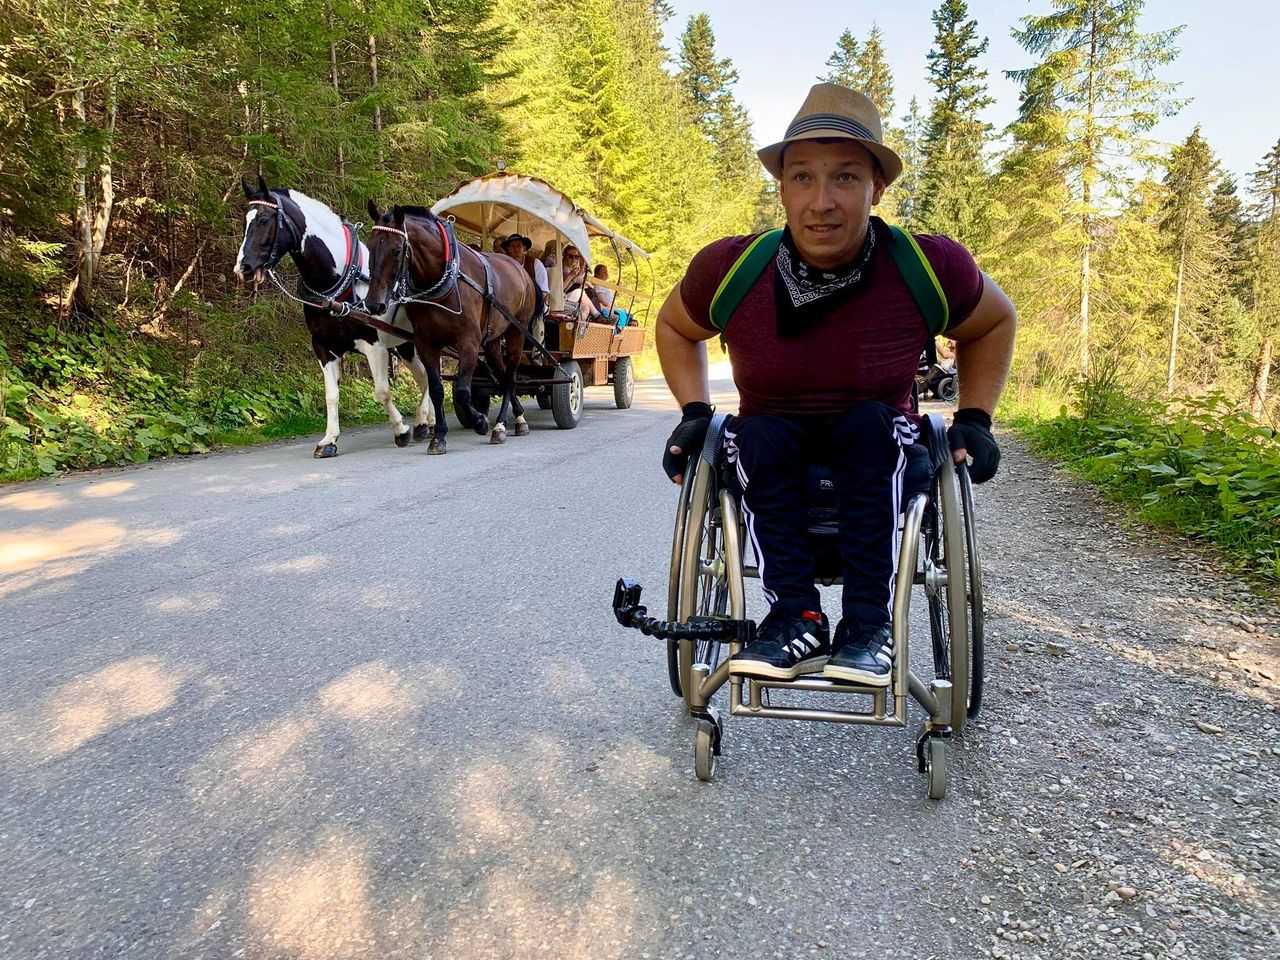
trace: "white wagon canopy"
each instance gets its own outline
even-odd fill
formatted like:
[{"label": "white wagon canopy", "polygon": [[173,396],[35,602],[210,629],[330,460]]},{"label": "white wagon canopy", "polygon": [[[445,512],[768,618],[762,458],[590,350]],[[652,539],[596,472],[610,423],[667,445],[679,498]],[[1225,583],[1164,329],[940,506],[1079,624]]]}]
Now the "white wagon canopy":
[{"label": "white wagon canopy", "polygon": [[[532,254],[547,257],[548,244],[554,248],[547,260],[547,314],[531,323],[529,336],[537,348],[524,354],[516,393],[536,395],[540,407],[552,409],[558,427],[573,427],[581,417],[584,387],[612,385],[616,407],[630,407],[636,378],[632,357],[644,350],[645,332],[634,305],[640,301],[646,318],[653,295],[653,268],[649,263],[648,292],[641,292],[640,262],[650,263],[648,252],[609,227],[543,179],[501,170],[466,182],[431,206],[432,214],[452,219],[461,234],[479,238],[481,251],[490,250],[514,233],[532,240]],[[563,252],[569,244],[579,249],[587,263],[587,274],[576,288],[577,304],[564,291]],[[594,263],[606,256],[606,247],[616,263],[616,274],[609,278],[592,276]],[[584,295],[597,302],[601,287],[613,291],[613,296],[590,316],[582,311]],[[475,387],[476,396],[486,396],[487,382]],[[628,265],[632,276],[623,277]]]}]

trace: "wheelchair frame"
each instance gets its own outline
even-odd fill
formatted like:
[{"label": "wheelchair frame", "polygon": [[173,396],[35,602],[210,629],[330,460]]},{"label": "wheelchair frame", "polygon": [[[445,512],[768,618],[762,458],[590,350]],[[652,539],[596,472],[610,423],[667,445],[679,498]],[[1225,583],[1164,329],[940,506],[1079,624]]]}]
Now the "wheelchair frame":
[{"label": "wheelchair frame", "polygon": [[[638,587],[633,584],[632,625],[667,638],[670,685],[698,722],[695,738],[695,773],[700,780],[711,780],[722,745],[725,720],[710,700],[728,682],[730,689],[728,715],[906,727],[908,695],[929,715],[917,740],[917,768],[926,775],[929,797],[940,800],[947,787],[945,743],[980,709],[983,665],[983,594],[972,487],[966,467],[943,455],[930,482],[929,492],[912,495],[903,513],[892,622],[895,656],[889,687],[871,688],[809,676],[783,681],[729,675],[729,660],[755,631],[719,629],[746,623],[745,579],[758,576],[757,568],[744,564],[744,525],[735,496],[720,482],[720,439],[723,417],[715,418],[706,445],[681,490],[677,510],[668,587],[667,621],[664,625],[643,616]],[[935,676],[927,682],[909,668],[911,593],[921,585],[928,605]],[[867,709],[819,709],[770,703],[772,689],[860,695],[871,700]],[[932,444],[947,443],[942,418],[930,415],[924,424]],[[839,577],[819,580],[824,586],[839,583]],[[618,610],[624,582],[620,582],[614,610]]]}]

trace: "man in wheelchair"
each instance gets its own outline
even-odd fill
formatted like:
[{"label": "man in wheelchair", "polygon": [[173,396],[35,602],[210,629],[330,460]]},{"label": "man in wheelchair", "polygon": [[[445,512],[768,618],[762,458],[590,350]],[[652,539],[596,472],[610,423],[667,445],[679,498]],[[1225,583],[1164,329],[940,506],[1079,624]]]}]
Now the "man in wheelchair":
[{"label": "man in wheelchair", "polygon": [[[682,484],[690,456],[701,450],[712,415],[704,341],[720,334],[729,354],[741,407],[724,429],[724,449],[741,490],[742,509],[769,608],[753,642],[731,660],[730,673],[772,679],[812,674],[869,686],[888,686],[893,658],[891,619],[904,474],[914,454],[923,453],[912,385],[927,338],[943,334],[954,340],[964,386],[948,437],[956,462],[970,459],[973,482],[990,480],[1000,461],[990,422],[1011,362],[1016,322],[1014,306],[960,244],[946,237],[907,234],[870,214],[902,169],[902,161],[882,140],[879,112],[867,97],[831,83],[814,85],[782,141],[758,151],[762,163],[778,180],[787,229],[718,240],[700,251],[659,312],[655,337],[664,375],[684,414],[664,448],[663,467],[674,483]],[[832,637],[815,582],[815,561],[807,539],[807,476],[812,465],[828,466],[835,485],[843,588],[841,618]]]}]

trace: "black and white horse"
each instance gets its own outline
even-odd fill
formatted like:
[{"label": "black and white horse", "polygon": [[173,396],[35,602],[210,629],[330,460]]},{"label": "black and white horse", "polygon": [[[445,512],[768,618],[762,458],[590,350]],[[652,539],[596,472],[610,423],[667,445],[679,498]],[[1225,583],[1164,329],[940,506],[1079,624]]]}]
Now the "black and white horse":
[{"label": "black and white horse", "polygon": [[[315,458],[336,457],[339,428],[338,407],[341,358],[355,349],[365,356],[369,364],[376,397],[387,411],[397,446],[406,446],[410,438],[421,441],[431,436],[435,419],[428,391],[428,373],[413,348],[411,327],[400,310],[389,319],[395,326],[405,328],[409,341],[399,341],[349,316],[339,316],[327,309],[329,302],[362,304],[368,285],[369,253],[353,226],[346,223],[326,205],[295,190],[270,189],[260,176],[256,188],[242,182],[248,205],[244,237],[234,267],[237,276],[258,285],[286,254],[292,257],[299,273],[298,296],[324,378],[327,422],[325,435],[315,447]],[[390,393],[391,351],[401,356],[422,393],[412,429],[406,425]]]}]

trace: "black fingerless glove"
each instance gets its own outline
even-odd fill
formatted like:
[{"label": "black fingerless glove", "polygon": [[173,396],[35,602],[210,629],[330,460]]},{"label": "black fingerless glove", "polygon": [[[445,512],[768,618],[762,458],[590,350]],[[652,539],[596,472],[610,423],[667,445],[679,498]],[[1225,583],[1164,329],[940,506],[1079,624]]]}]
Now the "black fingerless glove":
[{"label": "black fingerless glove", "polygon": [[991,432],[992,420],[990,415],[978,408],[966,408],[955,411],[952,425],[947,432],[951,450],[965,449],[971,461],[969,471],[973,483],[983,483],[989,480],[996,474],[1000,460],[999,448]]},{"label": "black fingerless glove", "polygon": [[[705,402],[695,401],[684,405],[682,409],[682,419],[667,441],[663,456],[663,469],[672,480],[685,473],[691,455],[700,451],[705,439],[713,413],[713,408]],[[678,454],[670,452],[673,446],[678,447],[682,452]]]}]

